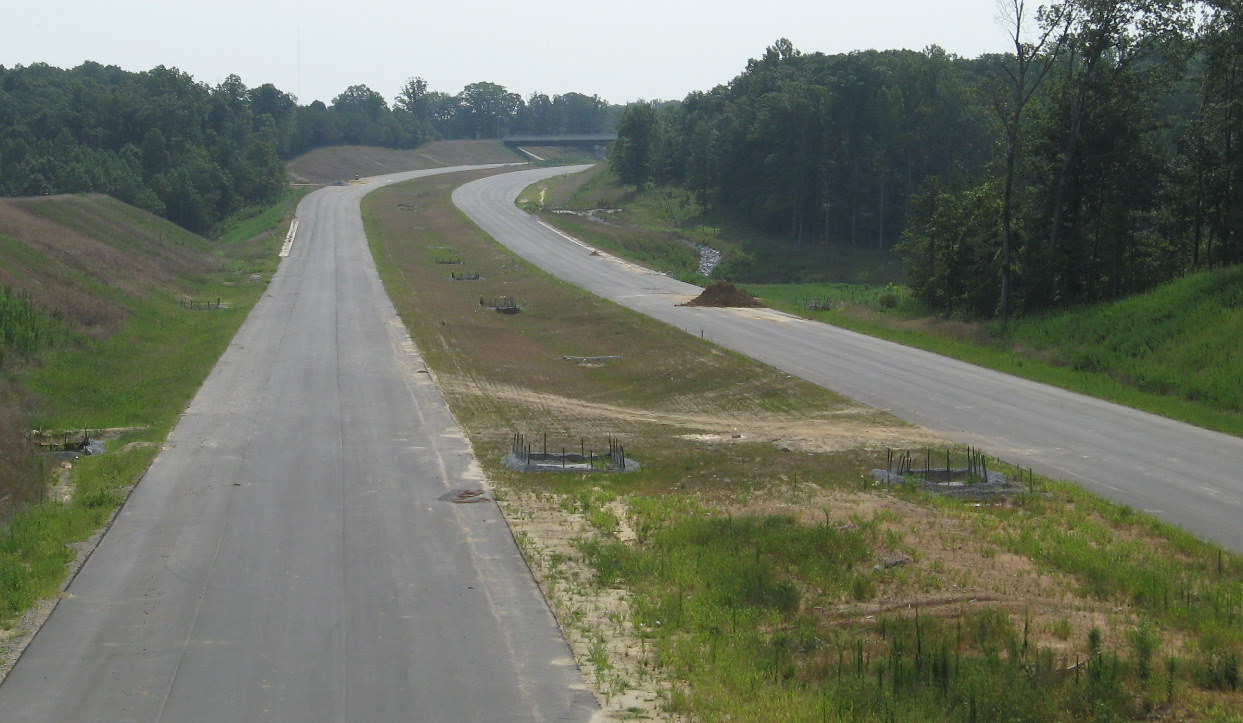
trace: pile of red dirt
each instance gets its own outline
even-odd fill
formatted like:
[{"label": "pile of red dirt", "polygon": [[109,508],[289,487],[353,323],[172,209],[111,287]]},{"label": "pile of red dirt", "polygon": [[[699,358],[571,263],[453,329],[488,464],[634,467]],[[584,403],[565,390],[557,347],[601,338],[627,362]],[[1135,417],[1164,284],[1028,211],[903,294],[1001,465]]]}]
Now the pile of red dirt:
[{"label": "pile of red dirt", "polygon": [[688,306],[728,308],[755,308],[764,307],[764,304],[754,297],[738,288],[728,281],[717,280],[710,285],[696,298],[681,305]]}]

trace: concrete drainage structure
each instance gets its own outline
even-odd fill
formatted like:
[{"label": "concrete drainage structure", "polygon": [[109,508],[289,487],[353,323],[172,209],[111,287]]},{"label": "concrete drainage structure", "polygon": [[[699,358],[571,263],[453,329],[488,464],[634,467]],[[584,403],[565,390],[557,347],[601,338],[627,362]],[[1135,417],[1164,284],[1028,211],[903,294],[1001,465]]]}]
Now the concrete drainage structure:
[{"label": "concrete drainage structure", "polygon": [[1020,483],[1011,481],[998,471],[988,470],[982,477],[978,471],[974,474],[967,468],[912,469],[901,472],[881,470],[873,470],[870,475],[878,481],[890,485],[914,484],[918,489],[948,496],[967,498],[974,498],[1011,495],[1029,492],[1028,487]]},{"label": "concrete drainage structure", "polygon": [[563,446],[560,451],[549,451],[547,434],[543,435],[542,447],[538,451],[531,446],[523,433],[514,433],[512,451],[504,457],[503,463],[512,469],[524,472],[619,472],[634,471],[640,467],[638,462],[625,456],[625,446],[609,436],[607,453],[587,449],[584,438],[580,438],[580,450],[576,453]]},{"label": "concrete drainage structure", "polygon": [[965,467],[952,467],[950,463],[950,449],[945,451],[945,465],[936,467],[931,466],[932,450],[924,450],[925,468],[913,468],[912,463],[914,456],[909,450],[895,454],[891,449],[886,451],[887,469],[872,470],[871,476],[879,482],[892,485],[912,484],[920,490],[948,496],[963,498],[980,498],[1011,495],[1031,492],[1030,487],[1019,481],[1011,481],[1002,473],[988,468],[989,459],[974,448],[968,447],[966,451],[967,462]]}]

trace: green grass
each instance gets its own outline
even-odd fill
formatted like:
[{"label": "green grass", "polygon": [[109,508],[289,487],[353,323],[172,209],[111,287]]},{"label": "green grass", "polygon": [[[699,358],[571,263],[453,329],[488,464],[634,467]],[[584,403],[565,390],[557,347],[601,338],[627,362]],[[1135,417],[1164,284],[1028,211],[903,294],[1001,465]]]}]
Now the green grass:
[{"label": "green grass", "polygon": [[[626,498],[640,538],[630,545],[601,536],[580,544],[605,587],[621,584],[644,593],[634,597],[635,620],[673,678],[686,682],[672,697],[675,712],[710,720],[1006,720],[1127,719],[1157,711],[1191,679],[1204,688],[1232,690],[1237,684],[1239,572],[1198,565],[1179,571],[1174,560],[1134,549],[1134,544],[1109,547],[1107,531],[1096,563],[1071,548],[1091,548],[1063,530],[1049,533],[1034,550],[1015,540],[1008,547],[1084,580],[1096,597],[1128,596],[1133,582],[1182,580],[1188,603],[1174,603],[1180,612],[1165,611],[1151,599],[1141,605],[1159,624],[1197,631],[1202,648],[1167,672],[1156,625],[1147,621],[1129,628],[1126,644],[1103,644],[1099,630],[1092,630],[1082,661],[1034,644],[1030,616],[1018,621],[996,608],[973,608],[953,617],[920,614],[919,608],[878,614],[871,622],[850,626],[826,624],[814,611],[854,598],[870,598],[876,580],[890,573],[870,567],[879,539],[878,520],[855,519],[852,525],[801,524],[783,515],[723,516],[684,496]],[[1129,516],[1122,523],[1151,526],[1157,523],[1060,486],[1054,504],[1068,495],[1095,512],[1108,510]],[[1213,547],[1184,538],[1187,554],[1213,552]],[[1040,515],[1035,519],[1047,529],[1058,516]],[[1163,563],[1156,571],[1142,569],[1155,559]],[[987,512],[978,526],[988,534]],[[1030,506],[1010,514],[1032,514]],[[1231,567],[1239,558],[1226,554]]]},{"label": "green grass", "polygon": [[[995,507],[935,497],[910,489],[878,490],[864,474],[885,464],[880,448],[810,452],[759,437],[704,443],[685,438],[697,424],[647,413],[664,412],[712,419],[817,420],[828,428],[840,423],[840,399],[592,297],[529,267],[467,225],[448,203],[449,179],[426,179],[376,192],[363,203],[368,232],[383,280],[502,498],[535,495],[583,526],[573,549],[542,552],[521,527],[522,507],[511,519],[533,566],[570,591],[557,613],[566,630],[582,627],[584,600],[626,591],[639,648],[668,683],[667,701],[674,711],[701,720],[910,720],[1225,719],[1241,703],[1237,689],[1243,559],[1141,513],[1037,477],[1037,494]],[[514,431],[549,431],[557,449],[584,428],[620,435],[644,467],[630,474],[523,476],[498,464]],[[604,697],[636,680],[593,628],[581,656],[599,672]],[[1050,619],[1043,645],[1023,590],[1007,587],[1026,574],[1052,581],[1050,598],[1030,601]],[[521,298],[525,310],[512,318],[479,311],[474,298],[503,290]],[[448,246],[488,279],[463,285],[433,262]],[[983,591],[973,580],[979,568],[1005,565],[1010,557],[1032,566]],[[623,354],[618,364],[589,368],[565,363],[560,354]],[[825,285],[814,292],[852,294],[856,304],[888,292]],[[836,508],[864,496],[873,512],[851,515]],[[973,551],[967,562],[931,558],[940,549]],[[925,528],[942,537],[923,547],[904,538]],[[909,565],[875,568],[897,552],[914,557]],[[581,578],[570,560],[581,557],[592,566]],[[415,224],[406,208],[416,200],[422,210]],[[897,288],[894,310],[908,303]],[[612,409],[644,411],[628,418]]]},{"label": "green grass", "polygon": [[548,186],[549,204],[571,208],[620,207],[623,212],[607,217],[617,225],[608,228],[575,216],[541,214],[548,221],[586,241],[691,282],[704,283],[693,271],[693,260],[676,238],[707,229],[727,258],[713,275],[733,280],[775,308],[856,331],[1229,434],[1243,437],[1243,346],[1233,341],[1243,337],[1243,267],[1196,273],[1128,299],[1015,320],[1005,329],[994,323],[948,323],[927,313],[902,284],[900,262],[888,252],[811,244],[795,245],[761,235],[727,219],[715,219],[711,225],[668,198],[669,190],[640,191],[619,185],[607,169],[592,170],[580,178],[570,178]]},{"label": "green grass", "polygon": [[[948,325],[924,317],[904,287],[745,284],[745,288],[773,307],[852,330],[1237,436],[1243,436],[1243,347],[1231,341],[1243,337],[1243,306],[1238,302],[1243,283],[1243,267],[1197,273],[1126,300],[1016,320],[1004,332],[996,325]],[[809,310],[807,302],[826,299],[831,309]]]},{"label": "green grass", "polygon": [[[1043,495],[1022,498],[1014,508],[992,508],[977,520],[976,532],[993,540],[1002,548],[1025,555],[1048,569],[1068,574],[1080,582],[1086,594],[1143,610],[1152,621],[1195,633],[1211,647],[1236,648],[1243,644],[1243,579],[1239,556],[1129,507],[1100,500],[1069,484],[1045,485]],[[1134,530],[1135,535],[1118,536],[1119,528]]]},{"label": "green grass", "polygon": [[25,296],[13,292],[7,287],[0,287],[0,363],[4,362],[6,355],[13,353],[20,355],[29,355],[54,342],[59,335],[58,325],[52,319],[37,311]]},{"label": "green grass", "polygon": [[[222,260],[218,271],[181,280],[183,285],[176,293],[166,290],[126,299],[130,315],[122,329],[104,340],[78,339],[76,343],[60,345],[24,376],[25,386],[40,399],[31,420],[35,427],[52,429],[146,425],[160,419],[170,422],[184,409],[265,288],[264,280],[275,270],[280,243],[287,219],[306,190],[289,193],[280,205],[259,211],[250,210],[226,222],[220,248]],[[181,305],[183,299],[214,303],[219,300],[223,308],[215,311],[190,311]],[[250,280],[257,273],[261,281]]]},{"label": "green grass", "polygon": [[1094,305],[1061,313],[1019,319],[1004,336],[1014,343],[1055,354],[1060,362],[1082,372],[1105,373],[1129,386],[1202,404],[1226,412],[1243,413],[1243,309],[1243,266],[1192,274],[1148,292],[1114,303]]},{"label": "green grass", "polygon": [[[678,239],[705,245],[723,251],[723,261],[711,276],[738,282],[773,283],[811,283],[900,284],[905,278],[900,259],[891,251],[816,242],[793,243],[722,213],[707,214],[692,194],[680,189],[662,187],[638,189],[620,184],[605,163],[574,178],[538,184],[549,189],[545,207],[581,210],[604,208],[621,209],[605,217],[613,228],[572,216],[542,212],[542,218],[589,242],[692,283],[704,284],[708,280],[697,274],[698,253]],[[530,202],[534,194],[524,193],[523,198]]]},{"label": "green grass", "polygon": [[[128,316],[119,330],[102,340],[63,332],[29,364],[8,373],[36,401],[28,422],[42,429],[138,427],[108,442],[106,454],[75,460],[68,478],[73,488],[71,502],[42,499],[13,511],[0,531],[0,626],[9,627],[36,601],[54,594],[66,576],[66,566],[76,554],[70,544],[86,539],[111,518],[130,487],[140,479],[164,439],[261,294],[273,269],[285,227],[301,194],[290,194],[278,206],[229,221],[223,241],[215,245],[196,242],[210,254],[213,247],[220,253],[215,263],[200,266],[214,271],[196,271],[168,287],[150,286],[137,293],[108,292],[124,304]],[[182,297],[203,301],[221,299],[225,308],[218,311],[189,311],[179,303]],[[44,210],[89,230],[89,224],[79,211],[50,208]],[[50,483],[59,466],[45,460],[38,464],[40,475]],[[50,267],[54,260],[33,259]],[[134,210],[138,223],[146,219]]]},{"label": "green grass", "polygon": [[73,480],[76,489],[71,502],[44,500],[29,506],[13,516],[0,531],[0,627],[10,629],[15,621],[38,600],[55,595],[66,574],[66,567],[77,555],[70,545],[88,538],[110,519],[131,485],[137,482],[155,456],[158,446],[154,444],[119,451],[121,445],[140,440],[152,441],[153,434],[147,432],[126,435],[111,442],[119,448],[100,456],[84,458],[74,463]]},{"label": "green grass", "polygon": [[201,301],[220,299],[227,308],[217,311],[192,311],[182,308],[175,297],[157,297],[136,306],[121,331],[102,341],[82,339],[49,352],[42,363],[24,375],[25,387],[39,398],[30,420],[36,428],[67,429],[143,425],[159,420],[172,420],[183,410],[262,292],[263,284],[202,282],[192,285],[192,296]]},{"label": "green grass", "polygon": [[[230,246],[264,235],[270,235],[278,229],[282,232],[288,228],[284,221],[296,208],[298,202],[313,189],[307,188],[290,188],[285,193],[280,202],[272,206],[248,208],[238,212],[221,223],[217,236],[220,243]],[[279,239],[283,242],[283,236]]]},{"label": "green grass", "polygon": [[829,310],[854,306],[860,306],[879,311],[892,312],[908,318],[919,316],[922,311],[906,286],[892,283],[882,284],[834,283],[770,284],[750,283],[742,284],[748,292],[762,299],[767,303],[802,315],[813,310]]}]

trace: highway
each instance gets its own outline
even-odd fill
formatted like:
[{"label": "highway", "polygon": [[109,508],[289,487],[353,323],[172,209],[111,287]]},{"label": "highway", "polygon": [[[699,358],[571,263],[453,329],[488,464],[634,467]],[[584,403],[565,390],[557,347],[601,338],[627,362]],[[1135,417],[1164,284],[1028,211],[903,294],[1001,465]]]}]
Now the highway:
[{"label": "highway", "polygon": [[1243,553],[1243,440],[925,352],[770,310],[713,309],[676,306],[702,290],[604,254],[598,256],[516,207],[513,202],[523,188],[544,178],[585,169],[581,166],[522,170],[475,181],[455,190],[454,202],[484,230],[519,255],[556,276],[610,300],[856,400],[889,411],[895,415],[1006,460],[1055,478],[1072,480],[1111,499],[1145,510]]},{"label": "highway", "polygon": [[361,184],[321,189],[301,201],[296,241],[263,296],[167,440],[165,446],[51,616],[0,687],[0,721],[448,721],[589,720],[598,709],[495,503],[455,504],[438,499],[453,490],[483,488],[485,482],[469,445],[439,394],[381,285],[363,235],[358,201],[370,190],[385,184],[465,167],[396,174]]}]

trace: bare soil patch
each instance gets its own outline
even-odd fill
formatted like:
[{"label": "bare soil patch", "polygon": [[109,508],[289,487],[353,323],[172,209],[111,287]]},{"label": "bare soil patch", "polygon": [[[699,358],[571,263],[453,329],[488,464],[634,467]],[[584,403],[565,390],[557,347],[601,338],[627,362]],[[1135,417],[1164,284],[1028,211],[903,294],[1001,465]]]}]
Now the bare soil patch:
[{"label": "bare soil patch", "polygon": [[[602,707],[600,720],[654,719],[659,720],[682,720],[661,709],[663,682],[652,651],[638,635],[633,623],[631,593],[621,588],[602,588],[592,583],[594,572],[578,545],[595,533],[582,513],[559,504],[558,496],[532,489],[509,487],[500,501],[516,540],[574,652],[579,667],[594,690]],[[617,502],[611,509],[622,511],[625,507]],[[633,529],[621,533],[634,540]]]},{"label": "bare soil patch", "polygon": [[[1087,658],[1087,635],[1093,627],[1103,630],[1107,639],[1120,645],[1138,618],[1127,605],[1086,596],[1077,582],[1068,576],[1040,569],[1031,559],[997,549],[977,535],[971,515],[950,507],[929,507],[883,491],[851,491],[808,485],[796,486],[774,484],[740,505],[726,506],[727,513],[735,515],[774,514],[791,516],[804,524],[852,525],[859,519],[881,518],[886,544],[877,549],[875,562],[884,570],[877,577],[877,594],[869,600],[821,604],[822,624],[828,627],[856,626],[869,629],[886,616],[918,614],[953,619],[985,607],[1003,611],[1020,631],[1027,625],[1032,646],[1050,649],[1063,660],[1063,667]],[[1166,643],[1170,653],[1181,652],[1182,640],[1171,634]],[[883,569],[888,560],[910,560],[889,569]]]},{"label": "bare soil patch", "polygon": [[862,406],[810,414],[806,412],[788,413],[734,410],[695,413],[691,404],[677,405],[673,411],[583,400],[511,385],[489,383],[482,380],[453,375],[436,378],[442,390],[468,404],[477,404],[484,400],[503,403],[527,417],[540,419],[547,427],[580,430],[587,434],[601,435],[633,424],[656,425],[669,435],[702,444],[707,452],[714,446],[758,442],[809,452],[834,452],[861,448],[882,449],[888,447],[932,447],[946,444],[945,439],[924,429],[894,423],[893,418]]}]

